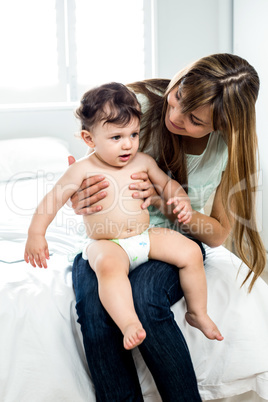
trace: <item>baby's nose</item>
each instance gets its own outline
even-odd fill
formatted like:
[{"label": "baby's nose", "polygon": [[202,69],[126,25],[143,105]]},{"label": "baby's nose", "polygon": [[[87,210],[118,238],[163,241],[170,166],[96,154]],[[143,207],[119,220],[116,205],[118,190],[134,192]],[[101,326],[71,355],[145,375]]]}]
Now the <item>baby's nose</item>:
[{"label": "baby's nose", "polygon": [[131,148],[132,144],[131,145],[131,141],[130,139],[126,139],[124,140],[122,145],[123,149],[127,149]]}]

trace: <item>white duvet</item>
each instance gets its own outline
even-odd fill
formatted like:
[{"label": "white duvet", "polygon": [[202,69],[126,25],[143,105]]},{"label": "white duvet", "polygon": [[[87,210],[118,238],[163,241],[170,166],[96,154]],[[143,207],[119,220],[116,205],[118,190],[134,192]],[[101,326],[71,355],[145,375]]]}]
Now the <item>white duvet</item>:
[{"label": "white duvet", "polygon": [[[71,265],[67,256],[74,251],[74,244],[79,240],[82,229],[81,219],[75,216],[68,207],[64,207],[49,229],[47,237],[51,254],[48,269],[34,268],[23,261],[23,253],[27,230],[31,216],[37,203],[52,183],[51,177],[16,181],[0,184],[0,209],[1,213],[0,248],[0,402],[82,402],[95,401],[94,390],[88,371],[82,344],[82,339],[75,308],[75,298],[72,286]],[[244,268],[237,277],[239,260],[222,247],[214,249],[207,249],[207,259],[205,265],[208,284],[208,311],[217,324],[225,338],[222,342],[211,341],[205,338],[202,333],[186,324],[184,317],[185,305],[183,299],[172,308],[188,343],[196,373],[200,392],[203,400],[211,400],[219,398],[223,401],[234,395],[230,400],[248,402],[268,400],[268,287],[262,279],[258,280],[250,295],[245,287],[239,288],[245,273]],[[157,402],[161,401],[150,374],[137,349],[134,353],[145,401]]]}]

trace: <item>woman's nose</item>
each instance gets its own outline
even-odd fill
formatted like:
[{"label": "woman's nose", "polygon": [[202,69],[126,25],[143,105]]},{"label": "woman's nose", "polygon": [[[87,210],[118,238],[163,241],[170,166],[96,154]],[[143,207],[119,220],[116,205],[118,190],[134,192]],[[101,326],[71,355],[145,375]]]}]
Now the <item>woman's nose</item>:
[{"label": "woman's nose", "polygon": [[170,120],[177,123],[179,125],[183,125],[184,121],[184,115],[182,114],[179,106],[175,106],[177,107],[172,108],[170,115]]}]

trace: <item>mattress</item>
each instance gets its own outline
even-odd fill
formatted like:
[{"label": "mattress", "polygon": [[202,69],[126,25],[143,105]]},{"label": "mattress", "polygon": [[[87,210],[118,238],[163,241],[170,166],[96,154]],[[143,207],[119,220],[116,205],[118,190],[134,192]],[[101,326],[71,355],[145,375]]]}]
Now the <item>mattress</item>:
[{"label": "mattress", "polygon": [[[84,229],[81,217],[75,215],[70,207],[64,206],[50,226],[47,233],[50,255],[47,269],[34,268],[24,262],[23,256],[28,226],[37,204],[61,174],[62,165],[55,174],[41,168],[42,174],[32,176],[19,173],[13,174],[12,179],[1,178],[0,183],[0,209],[1,213],[0,246],[0,400],[4,402],[48,402],[55,401],[74,402],[96,401],[94,389],[87,366],[80,329],[75,308],[75,296],[72,284],[72,259],[83,243]],[[222,342],[210,341],[198,330],[189,326],[184,319],[185,303],[183,299],[172,307],[176,319],[187,341],[197,377],[201,396],[204,401],[217,400],[222,402],[259,401],[268,400],[268,286],[262,279],[258,280],[251,293],[247,293],[247,287],[239,288],[247,272],[246,266],[239,269],[241,261],[223,247],[212,249],[206,247],[207,257],[205,267],[208,285],[208,311],[211,317],[217,324],[225,338]],[[145,401],[162,402],[152,378],[137,347],[133,352],[144,396]],[[47,162],[50,168],[52,163],[47,157]]]}]

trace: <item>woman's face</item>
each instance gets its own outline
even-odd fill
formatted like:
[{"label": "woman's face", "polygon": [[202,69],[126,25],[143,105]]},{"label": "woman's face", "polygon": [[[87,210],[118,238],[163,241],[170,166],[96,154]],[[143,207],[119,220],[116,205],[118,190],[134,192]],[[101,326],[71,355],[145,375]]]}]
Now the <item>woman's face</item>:
[{"label": "woman's face", "polygon": [[166,126],[170,132],[184,136],[196,138],[201,138],[205,136],[210,133],[213,129],[211,119],[211,114],[209,105],[202,106],[189,113],[182,114],[181,109],[179,102],[180,98],[178,92],[178,87],[175,87],[169,94],[167,99],[168,105],[165,118],[165,122]]}]

